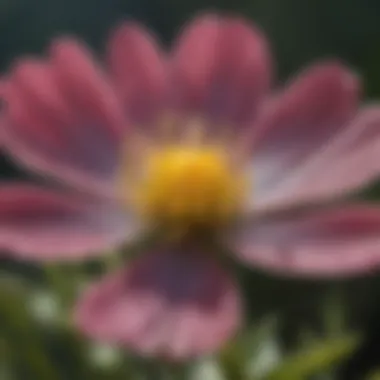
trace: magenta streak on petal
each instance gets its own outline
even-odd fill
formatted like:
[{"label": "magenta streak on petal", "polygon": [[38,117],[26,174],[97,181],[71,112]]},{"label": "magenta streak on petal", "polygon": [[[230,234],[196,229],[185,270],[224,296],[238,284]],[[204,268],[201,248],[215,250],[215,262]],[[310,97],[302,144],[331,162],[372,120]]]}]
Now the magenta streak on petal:
[{"label": "magenta streak on petal", "polygon": [[110,73],[116,87],[123,101],[124,106],[126,110],[128,120],[135,126],[141,126],[154,125],[156,121],[156,117],[162,112],[166,102],[167,84],[167,71],[166,58],[152,35],[142,27],[133,22],[126,22],[115,29],[111,36],[108,45],[108,61],[110,69]]},{"label": "magenta streak on petal", "polygon": [[87,335],[98,340],[121,344],[140,354],[159,356],[174,359],[184,359],[214,351],[233,335],[241,321],[241,309],[240,300],[236,286],[208,253],[172,251],[151,252],[131,263],[129,267],[92,286],[79,303],[76,313],[77,324]]},{"label": "magenta streak on petal", "polygon": [[81,44],[74,39],[67,38],[63,38],[53,43],[50,50],[51,56],[51,63],[56,73],[58,84],[68,100],[73,109],[77,112],[86,120],[95,120],[109,128],[109,133],[114,133],[118,138],[123,131],[123,113],[119,101],[108,79],[96,62],[91,53],[84,44]]},{"label": "magenta streak on petal", "polygon": [[263,97],[269,89],[272,75],[271,60],[268,47],[264,38],[259,31],[242,19],[232,17],[227,18],[206,14],[198,17],[186,26],[176,42],[172,60],[172,71],[175,94],[174,99],[183,111],[208,117],[219,126],[241,127],[252,119]]},{"label": "magenta streak on petal", "polygon": [[31,185],[6,183],[0,186],[0,246],[2,250],[10,250],[11,255],[18,258],[43,261],[48,260],[77,260],[101,254],[120,245],[122,242],[131,238],[137,227],[130,218],[119,211],[116,206],[97,199],[90,199],[70,193],[54,191]]},{"label": "magenta streak on petal", "polygon": [[239,259],[247,264],[286,275],[294,276],[329,277],[356,275],[370,272],[380,268],[380,210],[378,206],[367,204],[349,204],[349,205],[311,212],[311,211],[298,214],[288,213],[278,217],[248,221],[237,230],[232,245]]}]

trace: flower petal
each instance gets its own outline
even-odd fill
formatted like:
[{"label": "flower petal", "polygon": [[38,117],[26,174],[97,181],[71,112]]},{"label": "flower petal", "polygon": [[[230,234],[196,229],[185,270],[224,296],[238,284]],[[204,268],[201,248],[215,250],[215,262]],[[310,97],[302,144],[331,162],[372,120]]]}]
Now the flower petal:
[{"label": "flower petal", "polygon": [[226,18],[207,14],[197,18],[188,25],[178,39],[173,55],[172,67],[174,84],[177,91],[175,98],[183,110],[194,114],[209,117],[211,121],[223,126],[231,124],[241,126],[253,117],[262,98],[269,88],[271,79],[271,61],[266,41],[259,31],[242,19],[230,17]]},{"label": "flower petal", "polygon": [[54,191],[30,185],[14,184],[1,184],[0,191],[0,250],[10,250],[12,255],[23,259],[38,260],[75,260],[103,253],[105,249],[111,249],[128,239],[137,227],[125,215],[118,211],[116,207],[108,204],[104,204],[98,200],[89,200],[74,194]]},{"label": "flower petal", "polygon": [[269,195],[275,191],[281,191],[282,182],[291,177],[293,172],[314,157],[323,153],[323,148],[334,138],[344,131],[355,113],[358,102],[358,81],[353,73],[338,63],[332,62],[324,62],[310,68],[291,84],[265,107],[257,126],[257,132],[254,138],[253,155],[254,173],[258,197]]},{"label": "flower petal", "polygon": [[67,98],[69,103],[84,120],[98,123],[109,128],[114,134],[120,132],[119,128],[123,127],[122,112],[119,101],[112,87],[100,67],[96,63],[95,59],[88,48],[83,44],[72,38],[62,38],[54,41],[51,46],[50,53],[51,63],[56,72],[57,80],[58,84]]},{"label": "flower petal", "polygon": [[352,275],[370,272],[380,267],[380,207],[369,204],[352,204],[316,211],[300,211],[296,213],[287,213],[262,219],[253,220],[240,227],[233,238],[233,247],[239,259],[249,264],[286,275],[313,276],[323,277]]},{"label": "flower petal", "polygon": [[102,79],[84,48],[73,41],[67,40],[55,43],[51,63],[32,59],[24,59],[16,65],[8,80],[7,90],[5,96],[6,106],[3,132],[6,148],[25,165],[94,192],[109,193],[113,188],[113,179],[117,168],[119,148],[121,142],[123,117],[121,108],[106,81]]},{"label": "flower petal", "polygon": [[278,207],[287,207],[297,204],[322,202],[347,195],[368,185],[380,176],[380,106],[371,106],[362,110],[347,128],[345,132],[341,134],[326,147],[323,152],[291,175],[282,185],[277,192],[275,191],[261,200],[259,207],[266,209]]},{"label": "flower petal", "polygon": [[110,70],[115,85],[118,89],[127,110],[127,114],[132,123],[139,126],[149,124],[154,122],[166,99],[167,82],[166,73],[166,65],[165,58],[153,36],[147,31],[135,23],[131,22],[126,22],[118,27],[111,36],[108,46],[108,58]]},{"label": "flower petal", "polygon": [[216,350],[234,333],[240,322],[241,315],[239,295],[234,283],[207,252],[179,251],[178,250],[152,252],[131,263],[129,267],[95,285],[85,294],[76,311],[76,320],[79,327],[88,335],[99,340],[122,344],[141,354],[159,356],[179,360],[207,353]]}]

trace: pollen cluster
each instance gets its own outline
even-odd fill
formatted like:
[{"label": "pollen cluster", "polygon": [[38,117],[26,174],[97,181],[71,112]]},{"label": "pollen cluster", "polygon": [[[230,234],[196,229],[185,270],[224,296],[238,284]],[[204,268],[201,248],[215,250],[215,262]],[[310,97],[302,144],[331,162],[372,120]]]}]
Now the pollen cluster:
[{"label": "pollen cluster", "polygon": [[231,160],[225,149],[220,147],[203,145],[197,146],[182,146],[166,146],[160,149],[155,149],[144,157],[141,177],[133,188],[132,202],[139,214],[148,219],[177,228],[208,227],[216,227],[229,222],[240,209],[245,191],[245,182],[242,173],[231,165]]}]

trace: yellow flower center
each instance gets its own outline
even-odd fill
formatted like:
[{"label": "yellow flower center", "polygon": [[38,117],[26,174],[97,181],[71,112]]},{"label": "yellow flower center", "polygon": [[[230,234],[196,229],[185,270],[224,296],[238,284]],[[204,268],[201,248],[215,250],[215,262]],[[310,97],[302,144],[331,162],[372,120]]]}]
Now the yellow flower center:
[{"label": "yellow flower center", "polygon": [[192,228],[217,227],[231,221],[242,205],[245,193],[245,179],[240,170],[232,165],[230,156],[225,150],[218,146],[199,145],[201,146],[168,146],[148,152],[143,158],[141,172],[132,189],[132,203],[136,208],[139,214],[151,221],[161,223],[175,229],[187,230]]}]

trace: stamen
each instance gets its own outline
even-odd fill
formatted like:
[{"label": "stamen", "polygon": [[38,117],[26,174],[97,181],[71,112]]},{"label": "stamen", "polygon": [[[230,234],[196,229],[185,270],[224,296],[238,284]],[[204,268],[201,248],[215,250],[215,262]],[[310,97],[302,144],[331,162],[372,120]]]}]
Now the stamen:
[{"label": "stamen", "polygon": [[194,227],[216,227],[229,222],[240,209],[245,193],[245,178],[237,168],[232,167],[226,150],[216,146],[203,146],[173,145],[152,151],[145,157],[140,178],[130,189],[133,193],[132,202],[137,212],[149,221],[167,225],[177,230],[188,230]]}]

